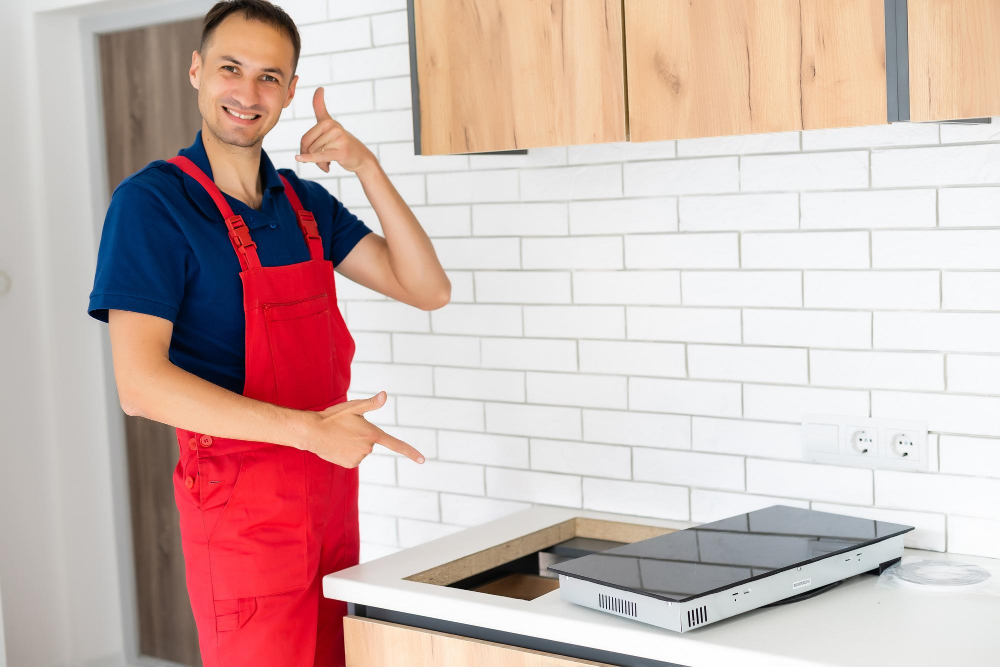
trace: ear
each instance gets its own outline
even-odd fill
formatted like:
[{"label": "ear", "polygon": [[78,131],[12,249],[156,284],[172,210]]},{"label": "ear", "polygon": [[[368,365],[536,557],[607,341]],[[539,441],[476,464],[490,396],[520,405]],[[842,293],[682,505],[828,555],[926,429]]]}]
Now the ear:
[{"label": "ear", "polygon": [[290,82],[288,90],[286,94],[286,99],[283,108],[287,108],[291,103],[293,99],[295,94],[297,81],[299,80],[299,76],[295,75]]},{"label": "ear", "polygon": [[189,71],[189,78],[192,85],[198,91],[200,83],[201,59],[198,51],[194,50],[192,54],[192,62]]}]

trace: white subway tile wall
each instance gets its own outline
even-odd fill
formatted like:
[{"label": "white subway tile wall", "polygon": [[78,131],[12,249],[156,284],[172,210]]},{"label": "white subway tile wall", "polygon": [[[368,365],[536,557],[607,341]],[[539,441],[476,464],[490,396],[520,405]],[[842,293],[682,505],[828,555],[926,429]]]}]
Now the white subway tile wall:
[{"label": "white subway tile wall", "polygon": [[[312,93],[322,85],[330,113],[374,152],[429,236],[453,284],[452,301],[440,310],[424,312],[337,276],[342,308],[357,343],[350,399],[387,391],[387,405],[364,416],[429,457],[422,467],[380,446],[361,465],[362,559],[371,559],[524,509],[536,503],[697,522],[709,521],[778,503],[914,525],[907,546],[1000,557],[1000,127],[911,124],[673,141],[530,149],[526,155],[414,156],[405,0],[296,0],[282,3],[299,24],[303,42],[298,95],[263,144],[275,163],[319,182],[380,234],[383,228],[355,176],[333,164],[330,174],[293,160],[303,133],[313,124]],[[873,471],[799,461],[798,423],[805,412],[926,420],[930,428],[931,472]]]}]

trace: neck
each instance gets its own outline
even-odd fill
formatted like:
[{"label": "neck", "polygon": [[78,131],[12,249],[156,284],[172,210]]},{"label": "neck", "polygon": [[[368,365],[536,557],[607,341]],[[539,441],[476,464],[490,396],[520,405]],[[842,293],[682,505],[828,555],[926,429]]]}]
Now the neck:
[{"label": "neck", "polygon": [[261,146],[260,142],[248,147],[236,146],[219,141],[203,121],[202,138],[205,150],[212,169],[213,180],[220,190],[242,201],[252,208],[259,208],[262,197],[262,185],[260,177]]}]

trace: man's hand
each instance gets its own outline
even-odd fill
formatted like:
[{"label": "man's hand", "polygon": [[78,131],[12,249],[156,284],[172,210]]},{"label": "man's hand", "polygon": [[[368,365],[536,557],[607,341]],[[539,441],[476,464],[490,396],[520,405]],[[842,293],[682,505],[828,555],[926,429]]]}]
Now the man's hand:
[{"label": "man's hand", "polygon": [[313,106],[317,121],[316,125],[306,132],[300,144],[300,154],[295,156],[296,160],[302,162],[315,162],[324,172],[329,172],[331,161],[336,161],[345,170],[356,172],[366,165],[375,161],[375,156],[362,142],[344,129],[342,125],[331,117],[326,108],[323,88],[319,86],[314,93]]},{"label": "man's hand", "polygon": [[363,417],[363,413],[379,408],[385,403],[385,392],[380,392],[373,397],[346,401],[312,414],[318,416],[318,422],[313,424],[301,447],[316,454],[321,458],[347,468],[357,467],[366,456],[372,452],[374,443],[380,444],[419,463],[424,463],[424,456],[410,445],[386,433]]}]

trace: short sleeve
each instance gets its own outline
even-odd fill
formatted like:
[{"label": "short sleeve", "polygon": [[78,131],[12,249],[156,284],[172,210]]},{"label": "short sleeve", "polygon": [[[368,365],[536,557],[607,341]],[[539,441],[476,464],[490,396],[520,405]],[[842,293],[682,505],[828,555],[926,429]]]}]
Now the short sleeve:
[{"label": "short sleeve", "polygon": [[127,310],[156,316],[175,322],[184,293],[187,267],[191,256],[189,243],[172,215],[153,188],[138,181],[125,181],[116,188],[107,211],[101,236],[93,289],[90,295],[88,313],[98,321],[108,322],[108,309]]},{"label": "short sleeve", "polygon": [[333,202],[333,226],[331,240],[330,257],[334,266],[338,265],[350,252],[362,237],[372,230],[354,214],[347,209],[341,202],[331,195]]}]

